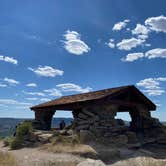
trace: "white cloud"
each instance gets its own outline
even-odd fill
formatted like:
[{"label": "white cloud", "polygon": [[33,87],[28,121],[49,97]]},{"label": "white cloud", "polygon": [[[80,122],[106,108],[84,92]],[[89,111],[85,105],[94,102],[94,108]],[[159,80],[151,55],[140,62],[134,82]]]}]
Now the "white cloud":
[{"label": "white cloud", "polygon": [[150,50],[145,53],[145,57],[149,58],[147,59],[160,58],[166,58],[166,49],[158,48]]},{"label": "white cloud", "polygon": [[140,58],[143,58],[144,56],[144,54],[140,52],[141,53],[131,53],[126,56],[126,57],[121,59],[122,61],[131,62],[132,62]]},{"label": "white cloud", "polygon": [[36,74],[40,76],[49,77],[62,76],[64,72],[64,71],[54,68],[50,66],[37,66],[39,67],[34,69],[29,67],[28,69],[32,71]]},{"label": "white cloud", "polygon": [[158,48],[154,49],[148,51],[144,53],[131,53],[126,56],[127,57],[121,58],[122,61],[131,62],[132,62],[141,58],[153,59],[156,58],[166,58],[166,49]]},{"label": "white cloud", "polygon": [[141,90],[146,93],[150,96],[158,96],[163,94],[164,92],[165,94],[165,90],[161,89],[149,89],[145,90]]},{"label": "white cloud", "polygon": [[150,96],[158,96],[163,94],[164,92],[165,94],[165,90],[160,86],[160,82],[162,81],[166,81],[166,77],[160,77],[156,78],[147,78],[138,82],[136,85],[140,87],[143,87],[144,89],[145,90],[141,90],[146,93]]},{"label": "white cloud", "polygon": [[0,55],[0,61],[3,61],[16,65],[18,64],[18,61],[12,57],[11,57]]},{"label": "white cloud", "polygon": [[114,25],[112,29],[114,31],[119,31],[126,27],[127,23],[131,21],[127,19],[126,20],[119,22]]},{"label": "white cloud", "polygon": [[28,100],[33,101],[38,100],[38,98],[25,98]]},{"label": "white cloud", "polygon": [[0,87],[7,87],[7,85],[5,84],[0,83]]},{"label": "white cloud", "polygon": [[93,89],[89,87],[83,88],[81,86],[71,83],[64,83],[66,84],[61,84],[55,85],[59,88],[61,88],[59,89],[65,92],[75,92],[84,93],[88,92],[92,90]]},{"label": "white cloud", "polygon": [[41,98],[40,101],[45,102],[50,101],[50,99],[48,98]]},{"label": "white cloud", "polygon": [[149,31],[147,27],[143,25],[139,24],[137,24],[135,29],[133,31],[132,29],[132,34],[137,35],[148,35]]},{"label": "white cloud", "polygon": [[133,37],[129,39],[124,39],[120,42],[116,44],[118,45],[115,45],[119,48],[117,49],[123,50],[127,50],[127,51],[132,49],[133,48],[134,48],[140,45],[146,41],[142,39],[138,39]]},{"label": "white cloud", "polygon": [[140,81],[135,85],[146,88],[147,89],[160,89],[159,85],[161,84],[156,80],[153,78],[147,78],[145,79]]},{"label": "white cloud", "polygon": [[105,43],[111,48],[115,48],[115,46],[114,39],[110,39],[108,43]]},{"label": "white cloud", "polygon": [[156,80],[161,81],[166,81],[166,77],[160,77],[156,78]]},{"label": "white cloud", "polygon": [[4,77],[6,78],[2,79],[10,85],[14,86],[20,84],[19,82],[13,79],[8,79],[10,78]]},{"label": "white cloud", "polygon": [[28,87],[37,87],[37,84],[35,83],[30,83],[25,85]]},{"label": "white cloud", "polygon": [[30,106],[31,104],[32,103],[21,102],[11,99],[0,99],[0,104],[8,105],[12,105],[23,106]]},{"label": "white cloud", "polygon": [[161,16],[153,17],[151,17],[145,20],[145,25],[147,26],[152,30],[158,32],[165,32],[166,34],[166,17],[162,15]]},{"label": "white cloud", "polygon": [[41,92],[29,92],[23,91],[24,94],[35,96],[43,96],[44,98],[45,94]]},{"label": "white cloud", "polygon": [[43,90],[45,91],[43,92],[47,92],[49,96],[54,96],[58,97],[62,96],[61,92],[58,90],[54,88],[50,89]]},{"label": "white cloud", "polygon": [[66,40],[64,42],[65,46],[64,46],[67,51],[72,54],[79,55],[84,54],[82,53],[86,53],[90,51],[90,47],[83,41],[81,40],[81,36],[78,32],[74,31],[72,31],[68,30],[64,35],[64,36]]}]

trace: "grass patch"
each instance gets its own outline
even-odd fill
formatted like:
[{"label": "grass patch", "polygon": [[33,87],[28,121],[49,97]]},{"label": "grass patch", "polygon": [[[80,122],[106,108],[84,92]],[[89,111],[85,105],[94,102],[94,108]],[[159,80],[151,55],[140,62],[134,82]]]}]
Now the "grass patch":
[{"label": "grass patch", "polygon": [[6,152],[0,152],[0,166],[17,166],[17,164],[15,158],[10,154]]},{"label": "grass patch", "polygon": [[78,155],[82,157],[96,158],[97,157],[97,153],[96,152],[93,148],[88,145],[81,144],[78,136],[77,135],[67,136],[59,135],[51,140],[51,143],[43,145],[41,148],[43,150],[45,150],[49,152],[58,153],[67,153],[75,155]]}]

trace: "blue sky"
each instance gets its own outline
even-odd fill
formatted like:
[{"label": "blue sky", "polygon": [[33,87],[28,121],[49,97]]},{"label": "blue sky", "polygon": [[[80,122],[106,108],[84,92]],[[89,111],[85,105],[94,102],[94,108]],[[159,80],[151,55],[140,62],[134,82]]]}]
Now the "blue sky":
[{"label": "blue sky", "polygon": [[[29,106],[57,98],[64,95],[79,93],[125,85],[134,84],[158,106],[157,111],[152,115],[157,117],[161,120],[166,120],[165,104],[166,96],[166,71],[165,67],[166,63],[166,1],[164,0],[141,0],[137,1],[129,0],[96,0],[92,1],[84,0],[83,1],[73,0],[66,1],[62,0],[34,0],[16,0],[12,1],[6,0],[0,0],[0,84],[0,117],[33,117],[33,112],[29,111]],[[55,115],[59,116],[70,116],[70,114],[62,112]],[[121,118],[128,118],[125,116]]]}]

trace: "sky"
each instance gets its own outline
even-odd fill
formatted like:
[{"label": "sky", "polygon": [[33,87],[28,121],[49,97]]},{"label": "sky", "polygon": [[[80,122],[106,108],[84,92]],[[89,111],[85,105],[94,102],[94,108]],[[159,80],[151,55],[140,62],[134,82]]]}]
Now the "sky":
[{"label": "sky", "polygon": [[[129,0],[95,0],[91,1],[87,0],[27,0],[0,0],[0,84],[0,117],[29,118],[33,118],[34,114],[28,107],[67,95],[92,91],[108,88],[126,85],[134,85],[138,88],[157,105],[157,110],[151,114],[163,121],[166,120],[166,47],[166,0],[141,0],[137,1]],[[71,112],[58,112],[54,115],[58,117],[62,116],[67,117],[71,116]],[[128,115],[119,115],[124,119],[128,119]]]}]

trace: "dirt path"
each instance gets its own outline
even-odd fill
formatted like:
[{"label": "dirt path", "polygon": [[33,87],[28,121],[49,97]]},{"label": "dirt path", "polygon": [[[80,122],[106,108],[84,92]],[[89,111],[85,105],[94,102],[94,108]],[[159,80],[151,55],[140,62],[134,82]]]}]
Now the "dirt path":
[{"label": "dirt path", "polygon": [[70,166],[70,162],[71,164],[71,166],[75,166],[72,163],[78,163],[82,161],[83,159],[77,156],[70,154],[55,153],[47,152],[43,151],[38,148],[25,148],[17,150],[9,150],[8,148],[4,148],[2,142],[0,144],[0,151],[7,152],[11,153],[15,158],[18,163],[19,166],[44,166],[56,164],[58,165],[56,166],[60,165],[57,163],[63,163],[64,165],[65,166],[69,165]]}]

